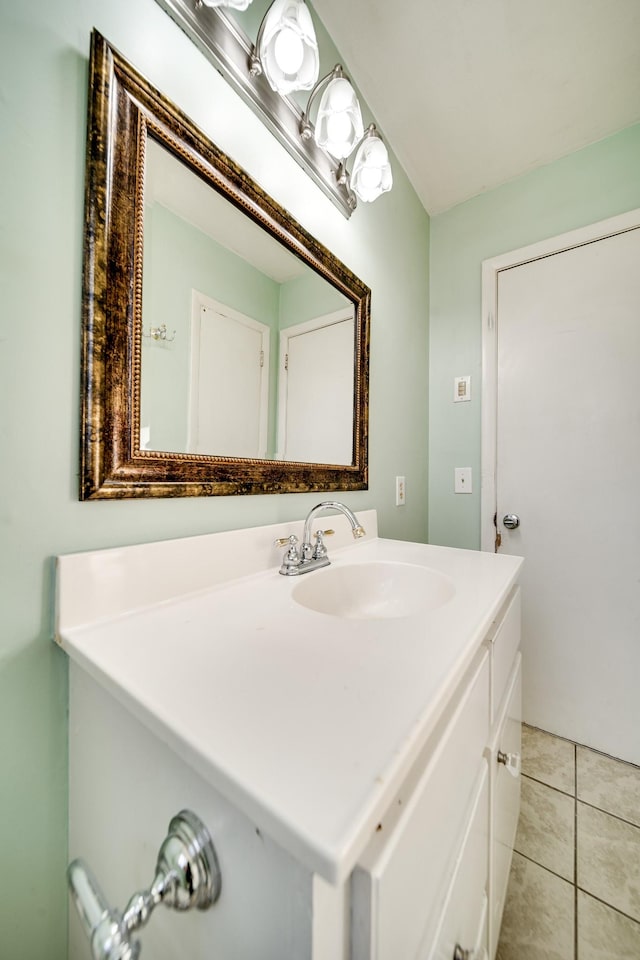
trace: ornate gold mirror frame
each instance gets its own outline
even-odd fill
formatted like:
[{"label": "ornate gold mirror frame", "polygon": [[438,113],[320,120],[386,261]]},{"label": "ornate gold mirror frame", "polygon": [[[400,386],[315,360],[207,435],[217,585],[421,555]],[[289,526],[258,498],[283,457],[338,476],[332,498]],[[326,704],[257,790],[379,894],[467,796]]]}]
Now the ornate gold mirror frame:
[{"label": "ornate gold mirror frame", "polygon": [[[89,89],[83,291],[81,499],[201,496],[366,489],[367,485],[368,397],[370,290],[218,148],[174,105],[153,87],[95,30],[92,37]],[[140,399],[142,336],[142,276],[144,215],[145,150],[149,135],[332,286],[353,304],[355,324],[353,420],[353,457],[348,465],[234,458],[201,454],[163,452],[140,448]]]}]

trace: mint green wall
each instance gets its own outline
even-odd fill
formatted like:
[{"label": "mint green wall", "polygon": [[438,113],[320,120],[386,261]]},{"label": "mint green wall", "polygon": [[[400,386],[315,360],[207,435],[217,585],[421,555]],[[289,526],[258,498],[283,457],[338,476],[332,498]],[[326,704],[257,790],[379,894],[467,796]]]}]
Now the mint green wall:
[{"label": "mint green wall", "polygon": [[301,276],[282,284],[280,297],[279,328],[284,329],[298,323],[302,323],[333,312],[350,305],[350,301],[321,277],[308,269]]},{"label": "mint green wall", "polygon": [[194,289],[270,327],[270,358],[269,435],[274,445],[277,395],[276,390],[280,287],[278,283],[217,242],[157,202],[146,208],[143,281],[143,330],[166,324],[169,336],[175,329],[175,340],[169,343],[143,339],[143,357],[141,389],[141,425],[151,424],[150,449],[183,452],[187,450],[187,418],[189,402],[191,351],[191,297]]},{"label": "mint green wall", "polygon": [[[476,548],[480,545],[481,262],[488,258],[640,206],[640,124],[432,218],[431,227],[430,405],[429,540],[434,543]],[[473,467],[473,492],[470,496],[453,494],[454,466]],[[454,376],[472,375],[472,402],[453,404]]]},{"label": "mint green wall", "polygon": [[[38,0],[32,3],[2,3],[0,10],[0,241],[0,440],[2,469],[0,473],[0,856],[4,881],[0,901],[0,953],[15,960],[66,960],[66,739],[67,677],[65,656],[53,646],[53,555],[301,518],[319,498],[318,494],[172,500],[80,503],[77,498],[78,476],[81,285],[86,94],[90,30],[95,26],[155,84],[174,100],[313,234],[372,288],[370,490],[343,496],[353,509],[377,508],[383,535],[426,539],[427,481],[428,220],[396,162],[394,191],[345,220],[153,0]],[[407,506],[394,507],[394,475],[407,476]]]}]

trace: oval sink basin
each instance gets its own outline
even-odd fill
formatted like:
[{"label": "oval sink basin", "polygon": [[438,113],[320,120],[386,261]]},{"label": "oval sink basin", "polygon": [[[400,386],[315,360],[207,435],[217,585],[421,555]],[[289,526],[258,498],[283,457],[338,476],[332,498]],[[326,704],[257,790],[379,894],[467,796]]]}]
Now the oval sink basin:
[{"label": "oval sink basin", "polygon": [[455,594],[454,584],[447,576],[429,568],[407,563],[388,561],[373,562],[331,567],[315,572],[296,584],[292,592],[293,599],[301,605],[318,612],[348,619],[379,619],[407,617],[435,610],[450,600]]}]

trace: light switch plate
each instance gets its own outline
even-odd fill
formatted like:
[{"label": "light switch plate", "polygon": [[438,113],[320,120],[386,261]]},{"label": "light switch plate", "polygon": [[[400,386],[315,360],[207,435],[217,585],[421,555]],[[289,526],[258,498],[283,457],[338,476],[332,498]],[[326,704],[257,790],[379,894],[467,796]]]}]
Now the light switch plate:
[{"label": "light switch plate", "polygon": [[457,494],[472,494],[472,467],[456,467],[454,470],[454,492]]},{"label": "light switch plate", "polygon": [[470,383],[471,377],[468,375],[454,378],[454,402],[465,402],[471,400],[470,387]]}]

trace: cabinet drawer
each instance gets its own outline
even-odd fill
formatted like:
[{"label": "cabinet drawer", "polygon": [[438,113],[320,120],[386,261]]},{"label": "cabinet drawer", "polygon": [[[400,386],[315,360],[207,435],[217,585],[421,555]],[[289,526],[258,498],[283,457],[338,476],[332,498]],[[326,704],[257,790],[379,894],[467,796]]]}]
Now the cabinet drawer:
[{"label": "cabinet drawer", "polygon": [[519,815],[521,782],[520,775],[514,777],[505,765],[497,762],[498,752],[521,756],[521,658],[519,654],[510,679],[508,694],[495,737],[491,745],[491,783],[492,805],[490,869],[491,913],[489,921],[491,946],[491,958],[495,955],[504,905]]},{"label": "cabinet drawer", "polygon": [[448,890],[446,903],[433,949],[419,952],[420,960],[452,960],[457,946],[481,956],[481,951],[487,947],[487,887],[489,863],[489,781],[488,770],[485,764],[469,818],[463,842],[456,860],[455,870]]},{"label": "cabinet drawer", "polygon": [[521,599],[520,588],[517,586],[501,620],[495,626],[495,631],[491,637],[492,655],[491,680],[491,724],[495,722],[498,713],[501,708],[516,655],[520,647],[521,625]]},{"label": "cabinet drawer", "polygon": [[483,650],[447,726],[425,767],[401,814],[385,836],[384,824],[363,854],[352,876],[352,960],[403,960],[415,957],[420,943],[432,940],[436,922],[440,915],[451,863],[459,844],[473,790],[482,766],[486,764],[483,753],[487,741],[489,721],[489,656]]}]

